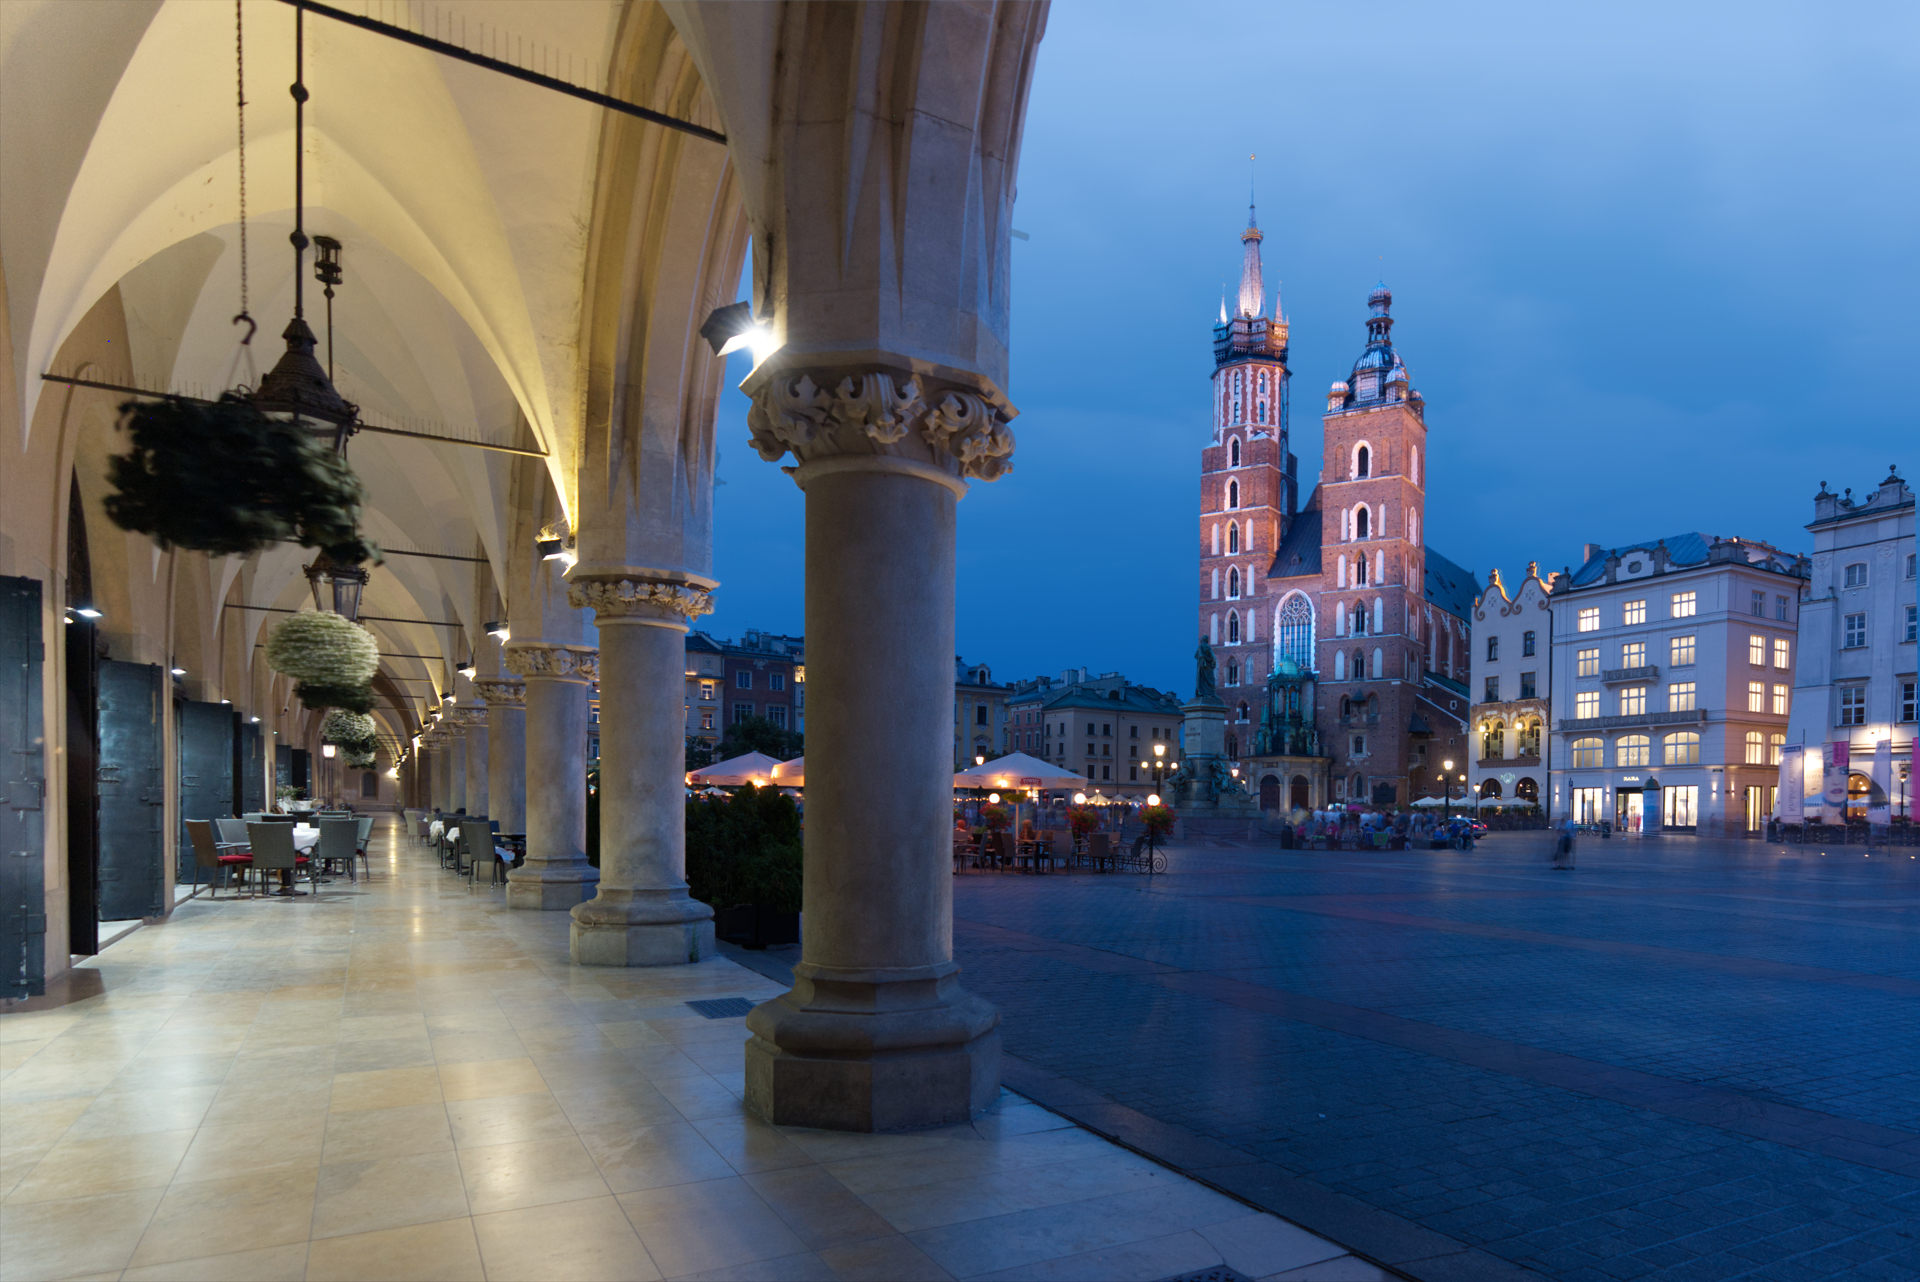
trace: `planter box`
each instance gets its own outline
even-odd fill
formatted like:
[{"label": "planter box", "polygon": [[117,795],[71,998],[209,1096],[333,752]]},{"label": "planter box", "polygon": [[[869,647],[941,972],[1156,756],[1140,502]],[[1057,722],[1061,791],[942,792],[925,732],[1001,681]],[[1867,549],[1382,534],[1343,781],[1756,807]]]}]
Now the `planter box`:
[{"label": "planter box", "polygon": [[783,912],[760,905],[742,905],[716,912],[715,932],[719,938],[751,950],[799,943],[800,938],[800,914],[796,912]]}]

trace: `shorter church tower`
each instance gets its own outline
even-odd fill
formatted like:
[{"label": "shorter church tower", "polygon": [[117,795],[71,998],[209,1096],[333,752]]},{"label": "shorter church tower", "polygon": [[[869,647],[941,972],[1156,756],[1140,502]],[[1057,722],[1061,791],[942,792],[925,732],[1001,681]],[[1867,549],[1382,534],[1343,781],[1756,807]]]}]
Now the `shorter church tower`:
[{"label": "shorter church tower", "polygon": [[[1287,362],[1288,327],[1276,297],[1271,317],[1267,313],[1261,258],[1262,235],[1250,206],[1248,227],[1242,232],[1243,270],[1235,310],[1230,316],[1224,301],[1213,334],[1214,358],[1212,436],[1202,455],[1200,536],[1199,631],[1216,649],[1223,698],[1235,687],[1260,685],[1268,672],[1268,624],[1260,618],[1266,572],[1293,519],[1297,503],[1297,461],[1289,451],[1288,412],[1290,371]],[[1230,724],[1236,748],[1248,728]]]}]

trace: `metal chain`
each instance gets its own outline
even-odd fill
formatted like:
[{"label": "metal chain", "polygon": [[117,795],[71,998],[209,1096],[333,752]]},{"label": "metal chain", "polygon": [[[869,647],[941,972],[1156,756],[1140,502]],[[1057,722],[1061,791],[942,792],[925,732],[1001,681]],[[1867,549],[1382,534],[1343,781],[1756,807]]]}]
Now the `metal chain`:
[{"label": "metal chain", "polygon": [[[253,322],[249,312],[249,289],[248,264],[246,189],[244,63],[244,25],[243,16],[244,0],[235,0],[236,14],[236,58],[237,78],[239,215],[240,313],[234,318],[236,323],[244,319],[252,326]],[[251,328],[243,343],[250,343],[253,332]]]}]

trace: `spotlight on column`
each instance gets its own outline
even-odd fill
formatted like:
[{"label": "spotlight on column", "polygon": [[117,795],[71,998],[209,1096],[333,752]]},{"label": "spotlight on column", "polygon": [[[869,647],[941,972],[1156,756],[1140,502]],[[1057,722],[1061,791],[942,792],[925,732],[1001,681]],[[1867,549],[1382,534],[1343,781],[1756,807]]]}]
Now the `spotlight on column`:
[{"label": "spotlight on column", "polygon": [[770,326],[753,318],[751,302],[741,301],[715,309],[709,316],[700,331],[716,355],[723,356],[744,348],[752,348],[756,365],[777,349]]},{"label": "spotlight on column", "polygon": [[178,666],[170,668],[170,674],[175,677],[182,677],[187,675],[187,670]]},{"label": "spotlight on column", "polygon": [[494,621],[486,623],[485,628],[487,634],[502,642],[510,639],[509,626],[504,622]]},{"label": "spotlight on column", "polygon": [[461,676],[471,681],[477,674],[477,663],[470,657],[456,669]]}]

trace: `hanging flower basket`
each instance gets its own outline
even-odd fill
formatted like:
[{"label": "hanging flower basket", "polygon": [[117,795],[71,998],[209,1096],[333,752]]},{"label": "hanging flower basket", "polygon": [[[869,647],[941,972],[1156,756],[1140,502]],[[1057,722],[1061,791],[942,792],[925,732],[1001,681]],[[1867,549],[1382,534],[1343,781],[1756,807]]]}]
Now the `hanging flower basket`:
[{"label": "hanging flower basket", "polygon": [[366,753],[351,753],[346,756],[345,761],[347,767],[353,769],[373,769],[377,764],[377,755],[371,751]]},{"label": "hanging flower basket", "polygon": [[266,642],[265,657],[274,670],[309,685],[361,687],[369,685],[378,667],[378,645],[370,631],[331,611],[302,611],[284,620]]},{"label": "hanging flower basket", "polygon": [[308,709],[335,708],[357,713],[369,713],[375,705],[376,700],[371,685],[332,685],[321,683],[298,682],[293,692]]},{"label": "hanging flower basket", "polygon": [[322,741],[338,744],[353,744],[373,738],[376,732],[376,726],[371,716],[336,708],[328,713],[322,724]]},{"label": "hanging flower basket", "polygon": [[308,429],[263,413],[242,396],[230,392],[212,404],[175,398],[126,402],[120,407],[130,452],[109,459],[109,479],[114,491],[104,500],[107,514],[120,528],[148,535],[163,548],[177,547],[217,555],[245,555],[282,540],[324,549],[338,562],[354,565],[379,553],[357,533],[364,490],[349,466]]}]

